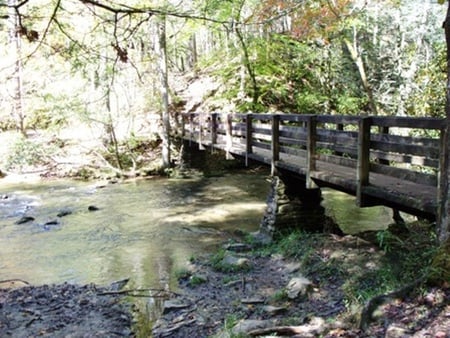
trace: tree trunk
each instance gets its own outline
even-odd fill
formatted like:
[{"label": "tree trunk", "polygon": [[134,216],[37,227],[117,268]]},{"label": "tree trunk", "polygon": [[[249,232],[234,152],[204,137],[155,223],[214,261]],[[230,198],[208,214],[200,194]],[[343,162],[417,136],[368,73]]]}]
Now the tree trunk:
[{"label": "tree trunk", "polygon": [[160,81],[160,88],[162,104],[161,111],[162,128],[160,134],[162,141],[162,154],[163,168],[169,168],[171,164],[170,153],[170,130],[169,105],[169,95],[168,74],[167,57],[166,34],[166,18],[162,17],[156,24],[155,47],[155,51],[158,58],[158,70]]},{"label": "tree trunk", "polygon": [[362,84],[366,93],[368,97],[369,102],[369,106],[373,115],[378,115],[378,108],[375,100],[373,95],[373,91],[366,74],[363,60],[360,53],[358,53],[357,46],[357,42],[356,33],[354,33],[353,44],[347,39],[344,39],[344,42],[348,50],[353,61],[356,65],[359,73]]},{"label": "tree trunk", "polygon": [[444,26],[447,50],[446,59],[447,57],[447,76],[446,99],[445,112],[446,110],[446,123],[445,123],[443,140],[444,150],[441,155],[440,164],[443,168],[447,168],[446,173],[442,169],[439,178],[440,196],[438,196],[438,221],[439,225],[438,234],[440,243],[444,243],[450,239],[449,204],[449,137],[450,127],[449,129],[450,121],[450,2],[449,0],[446,18],[444,22]]},{"label": "tree trunk", "polygon": [[21,42],[19,34],[19,19],[14,7],[17,3],[17,0],[8,0],[9,14],[8,12],[9,20],[9,42],[11,46],[11,52],[13,56],[14,64],[14,70],[11,89],[12,91],[12,114],[15,121],[17,129],[25,136],[26,136],[24,121],[25,115],[23,109],[23,99],[22,76],[21,46]]},{"label": "tree trunk", "polygon": [[255,73],[251,62],[247,45],[245,41],[242,33],[238,27],[236,27],[235,32],[241,45],[243,53],[243,62],[246,69],[250,78],[252,86],[252,110],[255,112],[257,109],[257,105],[259,97],[259,90],[257,82]]}]

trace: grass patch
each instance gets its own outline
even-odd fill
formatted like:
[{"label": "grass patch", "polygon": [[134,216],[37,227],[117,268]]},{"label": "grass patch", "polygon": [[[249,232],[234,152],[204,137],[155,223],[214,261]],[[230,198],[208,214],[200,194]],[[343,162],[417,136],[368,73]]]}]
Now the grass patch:
[{"label": "grass patch", "polygon": [[207,279],[201,276],[195,275],[194,275],[189,278],[189,285],[192,287],[200,285],[206,283]]},{"label": "grass patch", "polygon": [[179,281],[184,280],[185,280],[191,277],[191,272],[186,268],[178,268],[174,273],[175,278]]},{"label": "grass patch", "polygon": [[219,251],[210,258],[210,264],[212,268],[216,271],[225,273],[236,272],[243,272],[251,270],[251,265],[250,261],[244,258],[235,258],[235,259],[231,256],[229,252],[224,249],[220,249]]},{"label": "grass patch", "polygon": [[[379,231],[376,237],[379,247],[384,253],[378,263],[378,268],[371,270],[364,270],[349,276],[344,283],[343,288],[347,304],[357,305],[361,306],[375,296],[393,291],[413,282],[421,277],[426,276],[430,273],[430,266],[437,249],[435,233],[425,224],[419,222],[415,222],[407,225],[407,230],[403,233],[396,233],[389,230]],[[364,261],[357,262],[358,266],[364,266]]]},{"label": "grass patch", "polygon": [[282,303],[287,301],[289,300],[287,291],[283,287],[283,289],[276,291],[270,298],[270,302],[278,303]]},{"label": "grass patch", "polygon": [[[373,246],[358,247],[357,240],[352,244],[344,244],[334,243],[329,235],[296,231],[286,234],[278,234],[273,244],[257,249],[259,254],[266,256],[276,254],[301,262],[301,271],[306,277],[324,285],[331,282],[341,285],[345,302],[348,309],[360,308],[369,300],[378,295],[390,292],[412,282],[421,276],[427,275],[430,271],[430,267],[437,249],[435,232],[428,225],[420,222],[415,222],[407,225],[407,231],[403,233],[387,230],[381,231],[376,234]],[[278,299],[282,294],[282,290],[273,297]]]}]

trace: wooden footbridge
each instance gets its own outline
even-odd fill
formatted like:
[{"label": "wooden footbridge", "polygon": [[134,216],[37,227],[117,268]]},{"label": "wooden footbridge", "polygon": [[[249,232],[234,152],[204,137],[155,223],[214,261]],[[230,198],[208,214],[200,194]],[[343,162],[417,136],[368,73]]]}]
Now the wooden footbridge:
[{"label": "wooden footbridge", "polygon": [[189,114],[184,116],[183,137],[191,143],[196,143],[203,149],[207,147],[222,149],[229,155],[245,157],[246,163],[251,160],[271,165],[273,175],[280,171],[287,171],[303,178],[307,188],[328,187],[354,195],[358,206],[385,205],[418,216],[434,219],[438,222],[449,218],[444,214],[449,197],[448,179],[449,171],[448,156],[449,148],[444,119],[428,118],[344,116],[326,115],[274,114],[214,114]]}]

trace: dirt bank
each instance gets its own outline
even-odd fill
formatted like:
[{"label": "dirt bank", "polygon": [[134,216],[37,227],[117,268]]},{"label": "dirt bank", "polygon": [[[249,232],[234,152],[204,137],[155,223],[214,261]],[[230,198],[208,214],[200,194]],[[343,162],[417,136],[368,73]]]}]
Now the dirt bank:
[{"label": "dirt bank", "polygon": [[[227,251],[220,253],[224,256],[232,255],[247,261],[243,268],[224,268],[217,260],[217,256],[197,258],[180,277],[180,296],[167,301],[163,315],[154,326],[154,337],[209,337],[264,336],[268,335],[306,337],[450,337],[450,289],[423,285],[400,297],[394,297],[379,305],[365,332],[359,328],[359,318],[362,308],[352,308],[347,290],[349,281],[357,275],[370,275],[383,255],[382,250],[355,236],[344,236],[318,235],[326,237],[317,241],[318,246],[307,248],[308,255],[300,253],[297,259],[287,258],[277,254],[262,254],[264,250],[255,255],[254,251],[236,253]],[[292,281],[302,280],[306,280],[306,292],[292,296]],[[315,269],[306,269],[304,264],[311,264]]]}]

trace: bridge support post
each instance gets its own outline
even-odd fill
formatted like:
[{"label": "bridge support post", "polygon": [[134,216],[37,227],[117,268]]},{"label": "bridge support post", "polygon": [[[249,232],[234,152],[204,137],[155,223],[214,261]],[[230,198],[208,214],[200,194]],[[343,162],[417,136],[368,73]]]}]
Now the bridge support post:
[{"label": "bridge support post", "polygon": [[307,170],[306,177],[306,189],[314,189],[318,187],[312,179],[311,173],[316,170],[316,146],[317,124],[316,117],[313,115],[307,117],[307,147],[306,170]]},{"label": "bridge support post", "polygon": [[272,139],[271,148],[272,152],[271,169],[271,174],[272,176],[276,175],[277,171],[276,166],[276,162],[279,161],[279,130],[280,116],[278,115],[273,115],[272,118]]},{"label": "bridge support post", "polygon": [[252,145],[253,142],[252,137],[252,121],[253,117],[251,113],[250,113],[246,115],[246,148],[245,165],[248,166],[248,155],[252,153],[253,152]]},{"label": "bridge support post", "polygon": [[358,147],[357,174],[356,180],[357,182],[357,189],[356,193],[357,201],[357,205],[360,207],[364,207],[365,203],[363,195],[363,188],[369,184],[370,158],[370,139],[371,117],[364,117],[359,120],[358,127],[359,127],[358,140]]}]

